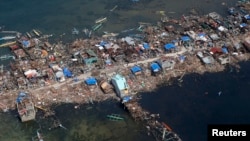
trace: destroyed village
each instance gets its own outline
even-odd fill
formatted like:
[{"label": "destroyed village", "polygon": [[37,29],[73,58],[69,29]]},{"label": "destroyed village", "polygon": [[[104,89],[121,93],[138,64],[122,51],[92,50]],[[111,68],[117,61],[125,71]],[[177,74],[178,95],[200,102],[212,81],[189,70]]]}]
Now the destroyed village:
[{"label": "destroyed village", "polygon": [[[123,37],[116,33],[105,32],[102,36],[95,36],[87,29],[80,31],[73,29],[71,34],[85,34],[87,38],[79,38],[70,43],[56,42],[50,41],[53,36],[44,34],[40,31],[32,28],[31,32],[24,33],[20,33],[16,31],[9,31],[2,27],[0,32],[15,34],[15,36],[5,36],[0,39],[9,41],[0,45],[1,48],[10,48],[13,55],[5,55],[1,56],[1,60],[12,58],[9,70],[2,65],[0,75],[0,111],[5,112],[16,109],[22,122],[36,119],[36,110],[43,110],[45,117],[54,114],[50,109],[50,105],[64,103],[74,103],[76,111],[80,104],[94,103],[112,99],[121,102],[135,120],[144,122],[149,131],[160,130],[162,134],[173,133],[173,137],[177,140],[181,140],[166,123],[157,122],[158,114],[153,114],[143,110],[138,102],[139,97],[138,93],[152,91],[161,85],[171,85],[172,80],[178,80],[181,86],[183,76],[187,74],[194,73],[216,72],[223,71],[229,66],[233,67],[237,70],[240,69],[238,62],[249,60],[250,54],[250,34],[249,29],[250,17],[249,13],[250,9],[250,3],[241,2],[234,7],[228,8],[228,16],[223,17],[214,11],[205,15],[198,15],[190,13],[190,15],[184,15],[178,19],[170,18],[166,16],[162,16],[156,26],[149,23],[140,23],[137,30],[138,34]],[[106,19],[101,19],[97,24],[105,22]],[[97,26],[91,30],[99,30]],[[120,118],[115,116],[111,118]]]}]

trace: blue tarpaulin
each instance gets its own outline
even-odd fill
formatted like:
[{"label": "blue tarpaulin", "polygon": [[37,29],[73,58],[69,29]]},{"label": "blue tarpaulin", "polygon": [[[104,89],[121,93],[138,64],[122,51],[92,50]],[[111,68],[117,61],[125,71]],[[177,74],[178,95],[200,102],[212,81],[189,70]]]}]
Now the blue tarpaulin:
[{"label": "blue tarpaulin", "polygon": [[198,35],[199,37],[203,37],[207,34],[203,33],[199,33]]},{"label": "blue tarpaulin", "polygon": [[99,45],[104,47],[107,43],[108,44],[107,42],[103,41],[101,41]]},{"label": "blue tarpaulin", "polygon": [[182,41],[187,42],[185,41],[190,41],[190,37],[188,36],[182,36],[181,39]]},{"label": "blue tarpaulin", "polygon": [[141,67],[137,66],[135,66],[131,68],[131,72],[135,74],[137,72],[141,71],[142,70]]},{"label": "blue tarpaulin", "polygon": [[151,66],[151,68],[153,72],[157,72],[161,69],[158,63],[152,63]]},{"label": "blue tarpaulin", "polygon": [[247,26],[247,24],[245,23],[241,23],[243,24],[240,24],[241,29],[242,28]]},{"label": "blue tarpaulin", "polygon": [[85,83],[88,85],[96,85],[97,84],[97,80],[96,79],[92,77],[93,78],[89,78],[85,80]]},{"label": "blue tarpaulin", "polygon": [[131,99],[132,101],[132,96],[124,96],[122,99],[122,103],[125,103],[130,101]]},{"label": "blue tarpaulin", "polygon": [[173,43],[169,43],[164,46],[166,50],[168,50],[176,47],[175,46]]},{"label": "blue tarpaulin", "polygon": [[17,103],[23,102],[21,101],[26,97],[26,93],[22,92],[20,92],[16,100]]},{"label": "blue tarpaulin", "polygon": [[149,49],[150,47],[148,43],[143,43],[143,47],[146,49]]},{"label": "blue tarpaulin", "polygon": [[250,20],[250,15],[248,14],[243,17],[247,20]]},{"label": "blue tarpaulin", "polygon": [[30,45],[30,41],[26,40],[24,40],[23,39],[22,44],[24,47],[29,47]]},{"label": "blue tarpaulin", "polygon": [[64,69],[63,67],[63,72],[64,76],[68,77],[72,77],[72,73],[69,69],[65,67]]},{"label": "blue tarpaulin", "polygon": [[226,47],[223,47],[222,50],[223,53],[228,54],[228,51]]},{"label": "blue tarpaulin", "polygon": [[186,56],[181,55],[180,57],[179,55],[180,62],[184,62],[184,61],[186,57]]}]

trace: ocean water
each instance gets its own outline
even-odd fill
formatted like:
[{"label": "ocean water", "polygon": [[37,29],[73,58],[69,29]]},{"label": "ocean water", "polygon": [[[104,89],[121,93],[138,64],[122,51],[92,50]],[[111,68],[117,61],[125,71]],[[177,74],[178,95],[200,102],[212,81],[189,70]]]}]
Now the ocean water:
[{"label": "ocean water", "polygon": [[[55,111],[55,115],[50,117],[44,118],[44,114],[42,111],[38,111],[36,120],[24,123],[21,123],[17,115],[17,111],[13,110],[6,113],[0,113],[1,120],[0,121],[0,141],[37,141],[36,132],[38,131],[42,134],[44,141],[117,141],[140,140],[151,141],[154,139],[146,135],[145,128],[141,123],[136,123],[129,115],[124,109],[123,111],[120,103],[113,101],[107,101],[103,103],[96,103],[89,105],[67,104],[57,105],[53,106],[53,110]],[[107,118],[106,116],[112,114],[118,114],[125,120],[118,121],[114,121]],[[53,123],[61,123],[63,127],[55,127]],[[77,110],[74,106],[78,106]]]},{"label": "ocean water", "polygon": [[249,109],[250,105],[249,101],[250,97],[249,93],[250,87],[250,61],[240,63],[241,68],[239,72],[232,68],[227,69],[223,72],[213,73],[206,73],[202,75],[196,74],[190,74],[183,77],[183,81],[180,86],[178,81],[176,81],[170,86],[161,87],[153,93],[142,94],[142,98],[141,103],[144,108],[150,111],[154,111],[156,113],[160,113],[161,119],[164,121],[177,132],[184,141],[207,141],[207,124],[250,124],[250,116]]},{"label": "ocean water", "polygon": [[[237,0],[174,0],[141,0],[136,3],[126,0],[84,0],[64,1],[60,0],[46,1],[36,1],[28,0],[24,1],[12,0],[2,0],[0,7],[0,26],[4,25],[6,30],[15,30],[23,33],[31,31],[33,29],[38,29],[45,34],[53,34],[55,41],[61,40],[65,41],[69,41],[80,37],[85,38],[84,34],[72,35],[71,31],[74,27],[80,30],[86,28],[90,29],[94,24],[95,20],[101,17],[107,17],[108,19],[101,29],[93,34],[102,34],[103,31],[115,32],[119,33],[124,30],[139,27],[138,22],[148,22],[154,24],[162,17],[156,12],[164,10],[167,16],[179,18],[183,14],[188,14],[194,7],[200,15],[215,11],[222,15],[226,15],[227,7],[234,6]],[[200,75],[196,74],[186,75],[183,79],[182,87],[175,83],[171,86],[162,86],[156,92],[148,94],[142,94],[142,99],[140,102],[144,108],[153,113],[160,113],[162,121],[166,122],[185,141],[206,141],[206,127],[208,123],[249,123],[249,116],[247,108],[250,105],[247,103],[249,82],[249,62],[241,64],[242,68],[239,72],[229,70],[224,72],[218,73]],[[49,130],[55,119],[51,118],[45,119],[41,118],[43,113],[39,111],[37,121],[26,123],[20,123],[17,117],[16,111],[11,111],[7,113],[0,113],[0,141],[24,141],[31,140],[36,134],[36,130],[39,129],[45,137],[44,140],[53,141],[93,141],[98,140],[117,141],[130,140],[128,141],[141,140],[150,141],[155,139],[146,135],[145,128],[141,123],[135,123],[117,102],[104,102],[93,105],[81,105],[79,110],[74,109],[75,104],[66,104],[55,106],[56,118],[68,129],[57,128]],[[112,113],[120,113],[126,120],[116,122],[107,120],[105,116]],[[10,52],[8,48],[1,48],[0,55],[2,55]],[[9,60],[0,61],[0,65],[7,65]],[[117,4],[117,8],[113,12],[109,11]],[[8,35],[6,34],[0,34],[0,37]],[[218,96],[220,90],[222,94]]]}]

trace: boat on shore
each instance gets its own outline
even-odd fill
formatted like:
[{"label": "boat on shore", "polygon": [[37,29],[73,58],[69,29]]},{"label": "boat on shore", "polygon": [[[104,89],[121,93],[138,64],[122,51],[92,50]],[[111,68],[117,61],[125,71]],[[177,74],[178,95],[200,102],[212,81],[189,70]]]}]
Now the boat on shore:
[{"label": "boat on shore", "polygon": [[36,30],[34,29],[32,30],[36,36],[40,37],[41,36],[39,32]]},{"label": "boat on shore", "polygon": [[16,100],[16,103],[17,109],[21,122],[26,122],[32,120],[34,120],[36,116],[36,112],[35,107],[29,94],[25,92],[19,92],[19,94]]}]

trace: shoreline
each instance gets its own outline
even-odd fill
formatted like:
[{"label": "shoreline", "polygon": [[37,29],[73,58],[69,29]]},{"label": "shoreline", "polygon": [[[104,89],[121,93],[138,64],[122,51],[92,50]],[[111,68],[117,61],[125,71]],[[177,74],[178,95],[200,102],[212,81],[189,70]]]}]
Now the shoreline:
[{"label": "shoreline", "polygon": [[[155,129],[161,133],[169,132],[179,138],[166,123],[158,123],[157,119],[158,115],[150,113],[142,109],[137,102],[139,98],[137,93],[153,91],[161,85],[171,85],[171,79],[177,79],[181,84],[183,76],[193,73],[202,74],[208,72],[220,72],[225,70],[227,66],[232,66],[239,70],[239,62],[250,60],[250,36],[248,24],[249,22],[242,13],[237,13],[241,16],[232,14],[226,18],[222,18],[213,11],[207,15],[194,15],[184,16],[179,19],[173,19],[163,16],[161,20],[157,26],[151,25],[141,25],[139,29],[141,34],[136,34],[133,36],[127,36],[123,38],[116,38],[116,34],[112,33],[101,37],[91,36],[86,39],[76,39],[73,43],[63,44],[60,42],[51,45],[48,40],[49,36],[42,36],[37,32],[34,38],[28,37],[23,35],[17,38],[14,45],[6,45],[12,49],[16,57],[15,62],[11,64],[11,71],[3,71],[1,74],[1,85],[4,86],[1,90],[0,99],[0,109],[5,112],[16,109],[16,99],[19,92],[26,92],[30,94],[36,108],[44,111],[46,116],[54,115],[50,108],[53,104],[70,103],[76,104],[75,109],[81,104],[88,104],[113,99],[122,102],[134,119],[146,122],[148,132],[153,133]],[[117,90],[117,86],[113,82],[113,77],[117,74],[124,76],[127,88],[122,90],[129,91],[127,95],[132,99],[123,103],[125,96],[121,96]],[[101,82],[106,82],[114,85],[108,93],[103,90]],[[88,84],[86,80],[93,77],[97,80],[94,84]],[[133,66],[139,66],[142,70],[135,72],[131,71]],[[227,21],[232,22],[227,28],[223,23]],[[151,64],[156,64],[160,67],[155,70]],[[63,72],[66,67],[70,72]],[[243,28],[241,23],[246,24]],[[244,4],[250,7],[249,3]]]},{"label": "shoreline", "polygon": [[[129,84],[132,90],[135,93],[142,91],[149,91],[154,89],[162,83],[162,79],[167,81],[174,77],[179,77],[193,72],[201,74],[205,72],[215,72],[224,70],[225,66],[219,64],[217,59],[213,65],[204,65],[198,57],[194,54],[198,51],[204,51],[209,49],[205,47],[199,50],[200,43],[193,45],[192,49],[184,46],[184,44],[177,43],[177,51],[173,51],[173,53],[165,53],[165,52],[157,54],[157,57],[149,58],[137,58],[128,63],[123,62],[114,62],[112,66],[101,66],[107,68],[103,69],[100,69],[96,72],[111,77],[119,69],[127,70],[123,72],[126,76],[130,71],[130,67],[140,64],[145,68],[149,69],[146,64],[163,58],[167,58],[169,60],[174,60],[176,63],[173,69],[168,70],[156,77],[148,74],[149,73],[143,75],[155,81],[155,84],[148,84],[145,79],[138,77],[140,79],[135,81],[136,85],[137,86]],[[65,82],[57,82],[57,81],[45,83],[45,86],[39,88],[39,86],[34,88],[22,87],[20,89],[8,90],[2,90],[0,95],[1,99],[1,109],[15,109],[15,98],[17,95],[18,91],[28,91],[32,93],[35,105],[48,106],[54,103],[66,102],[87,103],[89,101],[85,98],[90,96],[93,101],[101,101],[101,99],[109,99],[107,98],[117,99],[115,93],[103,95],[103,92],[100,88],[91,88],[88,93],[93,93],[92,91],[102,94],[84,95],[83,92],[77,92],[77,95],[74,94],[70,97],[65,96],[66,91],[65,86],[69,89],[74,89],[74,87],[79,87],[79,82],[74,82],[73,78],[67,78]],[[145,26],[142,32],[142,34],[147,36],[145,40],[154,49],[160,45],[163,46],[162,42],[166,43],[170,41],[165,41],[169,37],[163,38],[163,34],[170,34],[175,38],[179,36],[179,32],[176,33],[173,29],[175,25],[180,26],[192,23],[199,18],[204,20],[207,15],[199,16],[190,15],[179,19],[171,19],[166,21],[166,17],[162,18],[161,26]],[[58,60],[48,63],[58,63],[62,62],[63,58],[66,58],[66,54],[74,51],[69,51],[70,46],[74,50],[79,50],[79,47],[84,49],[84,44],[88,44],[91,48],[104,40],[106,40],[116,45],[118,44],[120,47],[133,48],[140,46],[140,43],[135,40],[133,45],[129,43],[130,41],[124,42],[124,40],[112,41],[115,36],[110,36],[111,38],[94,37],[87,39],[78,39],[69,45],[62,45],[60,42],[52,45],[48,44],[48,34],[40,38],[41,42],[38,44],[34,44],[30,49],[42,45],[46,47],[49,53],[49,48],[54,49],[51,51],[57,52],[59,48],[67,50],[54,57],[59,58]],[[250,56],[248,52],[241,53],[240,49],[236,52],[231,52],[226,55],[230,57],[230,62],[228,64],[237,66],[237,62],[249,60]],[[242,42],[245,37],[249,36],[247,31],[245,34],[241,34],[240,37],[236,37],[232,33],[227,35],[229,39],[224,39],[213,42],[216,44],[221,42],[234,44],[236,40]],[[93,76],[91,71],[83,74],[76,74],[78,79],[81,81],[91,76]],[[9,72],[5,72],[1,74],[2,78],[1,80],[10,80],[14,78],[4,78],[3,75],[9,75]],[[186,60],[181,63],[178,57],[185,55]],[[30,56],[30,63],[34,63],[30,52],[24,51]],[[144,88],[140,87],[139,81],[146,83]],[[41,54],[40,59],[49,59],[47,55],[43,58]],[[57,94],[61,91],[59,87],[63,87],[63,91],[62,94]],[[210,30],[201,29],[205,32],[214,32]],[[18,58],[20,62],[16,61],[16,63],[22,63],[22,58]],[[46,91],[46,97],[42,96],[43,91]],[[234,53],[240,53],[240,55],[231,55]],[[33,65],[38,67],[38,63]],[[13,68],[17,69],[18,65]],[[107,76],[103,78],[109,79]],[[27,69],[24,65],[24,70]],[[67,93],[72,94],[72,91]],[[157,38],[161,38],[163,39],[155,39]],[[104,52],[100,52],[99,55]],[[95,71],[92,67],[92,71]]]}]

